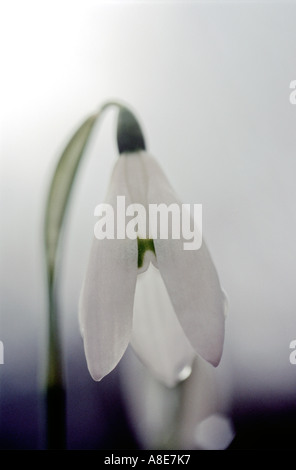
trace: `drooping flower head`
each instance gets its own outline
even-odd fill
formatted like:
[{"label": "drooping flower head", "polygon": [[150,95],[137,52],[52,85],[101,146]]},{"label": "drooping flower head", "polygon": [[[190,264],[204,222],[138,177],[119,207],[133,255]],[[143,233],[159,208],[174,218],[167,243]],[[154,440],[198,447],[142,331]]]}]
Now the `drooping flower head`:
[{"label": "drooping flower head", "polygon": [[[121,237],[98,239],[94,237],[80,300],[79,316],[88,367],[93,378],[98,381],[115,368],[122,357],[130,342],[137,354],[159,379],[171,387],[188,375],[194,356],[199,355],[216,367],[221,359],[224,339],[225,297],[221,287],[215,267],[204,241],[198,250],[184,250],[184,237],[174,238],[171,228],[166,239],[157,236],[156,231],[153,238],[141,231],[139,223],[137,237]],[[120,156],[114,167],[106,197],[105,202],[114,208],[114,232],[117,228],[122,216],[117,207],[118,196],[124,196],[127,207],[140,206],[146,208],[149,215],[149,205],[173,204],[181,208],[181,204],[156,160],[146,151],[145,144],[139,125],[131,113],[123,109],[119,112],[118,133],[117,137]]]}]

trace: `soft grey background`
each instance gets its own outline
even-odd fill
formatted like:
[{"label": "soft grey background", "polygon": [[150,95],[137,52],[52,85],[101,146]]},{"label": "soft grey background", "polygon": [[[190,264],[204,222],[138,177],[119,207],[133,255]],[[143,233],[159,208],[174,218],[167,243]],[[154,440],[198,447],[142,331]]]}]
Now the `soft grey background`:
[{"label": "soft grey background", "polygon": [[[8,2],[1,2],[1,117],[2,121],[1,168],[1,311],[0,336],[5,348],[5,365],[0,366],[2,390],[17,390],[22,393],[29,392],[42,382],[46,325],[46,308],[42,237],[43,211],[51,175],[63,146],[81,121],[107,100],[117,98],[129,104],[140,118],[151,153],[157,158],[184,203],[203,203],[203,230],[229,300],[224,355],[218,373],[236,399],[268,397],[280,402],[295,401],[296,367],[289,363],[289,343],[296,338],[295,239],[296,221],[295,208],[296,188],[295,184],[296,108],[289,101],[289,83],[296,78],[296,5],[292,2],[70,2]],[[94,206],[103,200],[112,166],[117,156],[114,138],[115,113],[110,111],[93,139],[76,185],[64,238],[65,246],[61,262],[60,295],[66,363],[83,358],[77,320],[77,301],[88,254],[94,222]]]}]

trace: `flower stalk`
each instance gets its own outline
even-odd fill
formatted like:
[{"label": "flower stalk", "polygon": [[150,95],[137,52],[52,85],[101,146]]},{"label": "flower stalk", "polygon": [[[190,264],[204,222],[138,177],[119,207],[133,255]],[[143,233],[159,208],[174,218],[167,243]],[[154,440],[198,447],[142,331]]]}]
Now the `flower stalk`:
[{"label": "flower stalk", "polygon": [[66,396],[64,384],[60,335],[59,326],[55,296],[52,288],[50,288],[49,295],[48,350],[48,362],[46,392],[47,449],[66,449]]},{"label": "flower stalk", "polygon": [[121,124],[118,131],[122,131],[120,139],[122,150],[133,143],[133,138],[126,140],[126,129],[124,129],[126,119],[128,119],[130,131],[135,125],[135,132],[134,136],[137,147],[145,145],[139,125],[130,111],[123,105],[116,101],[109,101],[102,105],[98,112],[87,118],[73,135],[62,153],[52,178],[46,203],[44,235],[47,278],[48,315],[48,336],[46,381],[45,385],[46,391],[46,411],[47,449],[66,449],[66,397],[65,380],[63,368],[61,338],[56,285],[60,243],[65,216],[69,206],[70,197],[79,168],[95,126],[102,116],[105,110],[111,107],[116,107],[120,109]]}]

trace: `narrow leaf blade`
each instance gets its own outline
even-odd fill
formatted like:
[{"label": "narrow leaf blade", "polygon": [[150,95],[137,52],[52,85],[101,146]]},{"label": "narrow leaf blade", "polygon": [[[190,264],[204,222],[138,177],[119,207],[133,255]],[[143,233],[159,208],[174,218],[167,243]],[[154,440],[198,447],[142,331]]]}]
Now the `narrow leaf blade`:
[{"label": "narrow leaf blade", "polygon": [[99,114],[99,112],[87,118],[78,129],[67,144],[61,156],[55,171],[50,187],[46,206],[45,225],[45,246],[49,281],[52,282],[54,271],[57,250],[61,231],[64,217],[72,187],[77,173],[78,168],[84,154],[91,133]]}]

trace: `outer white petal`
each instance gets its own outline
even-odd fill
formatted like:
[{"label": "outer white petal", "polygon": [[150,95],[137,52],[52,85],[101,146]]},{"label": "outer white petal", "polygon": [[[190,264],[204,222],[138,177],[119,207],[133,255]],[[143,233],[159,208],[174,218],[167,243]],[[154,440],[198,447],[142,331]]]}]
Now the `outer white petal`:
[{"label": "outer white petal", "polygon": [[126,349],[129,343],[132,325],[133,302],[137,272],[137,246],[135,242],[130,240],[95,240],[92,247],[87,273],[82,292],[80,306],[81,329],[83,333],[85,352],[89,370],[94,380],[100,380],[116,366]]},{"label": "outer white petal", "polygon": [[138,276],[135,296],[132,341],[132,345],[135,351],[144,364],[148,366],[154,375],[168,386],[173,386],[185,377],[184,372],[190,374],[191,366],[195,353],[184,333],[178,321],[161,276],[157,268],[150,264],[148,270]]},{"label": "outer white petal", "polygon": [[[83,335],[85,351],[89,371],[95,380],[99,380],[111,371],[118,363],[125,351],[130,339],[132,324],[133,303],[137,274],[137,240],[122,239],[118,240],[115,236],[114,240],[98,240],[94,238],[80,300],[79,315],[80,328]],[[110,183],[109,189],[105,203],[111,204],[115,210],[118,195],[126,196],[126,205],[131,203],[131,191],[135,193],[133,197],[137,196],[137,183],[142,177],[144,186],[145,179],[142,174],[141,164],[135,156],[124,156],[119,158],[115,166]]]},{"label": "outer white petal", "polygon": [[[224,339],[225,303],[225,297],[220,285],[216,270],[208,250],[204,242],[199,250],[185,251],[183,245],[185,240],[181,239],[154,240],[158,266],[175,310],[181,325],[196,352],[216,367],[221,359]],[[146,156],[146,167],[149,181],[148,196],[149,203],[164,203],[168,205],[172,203],[180,204],[171,187],[159,166],[153,158]]]}]

